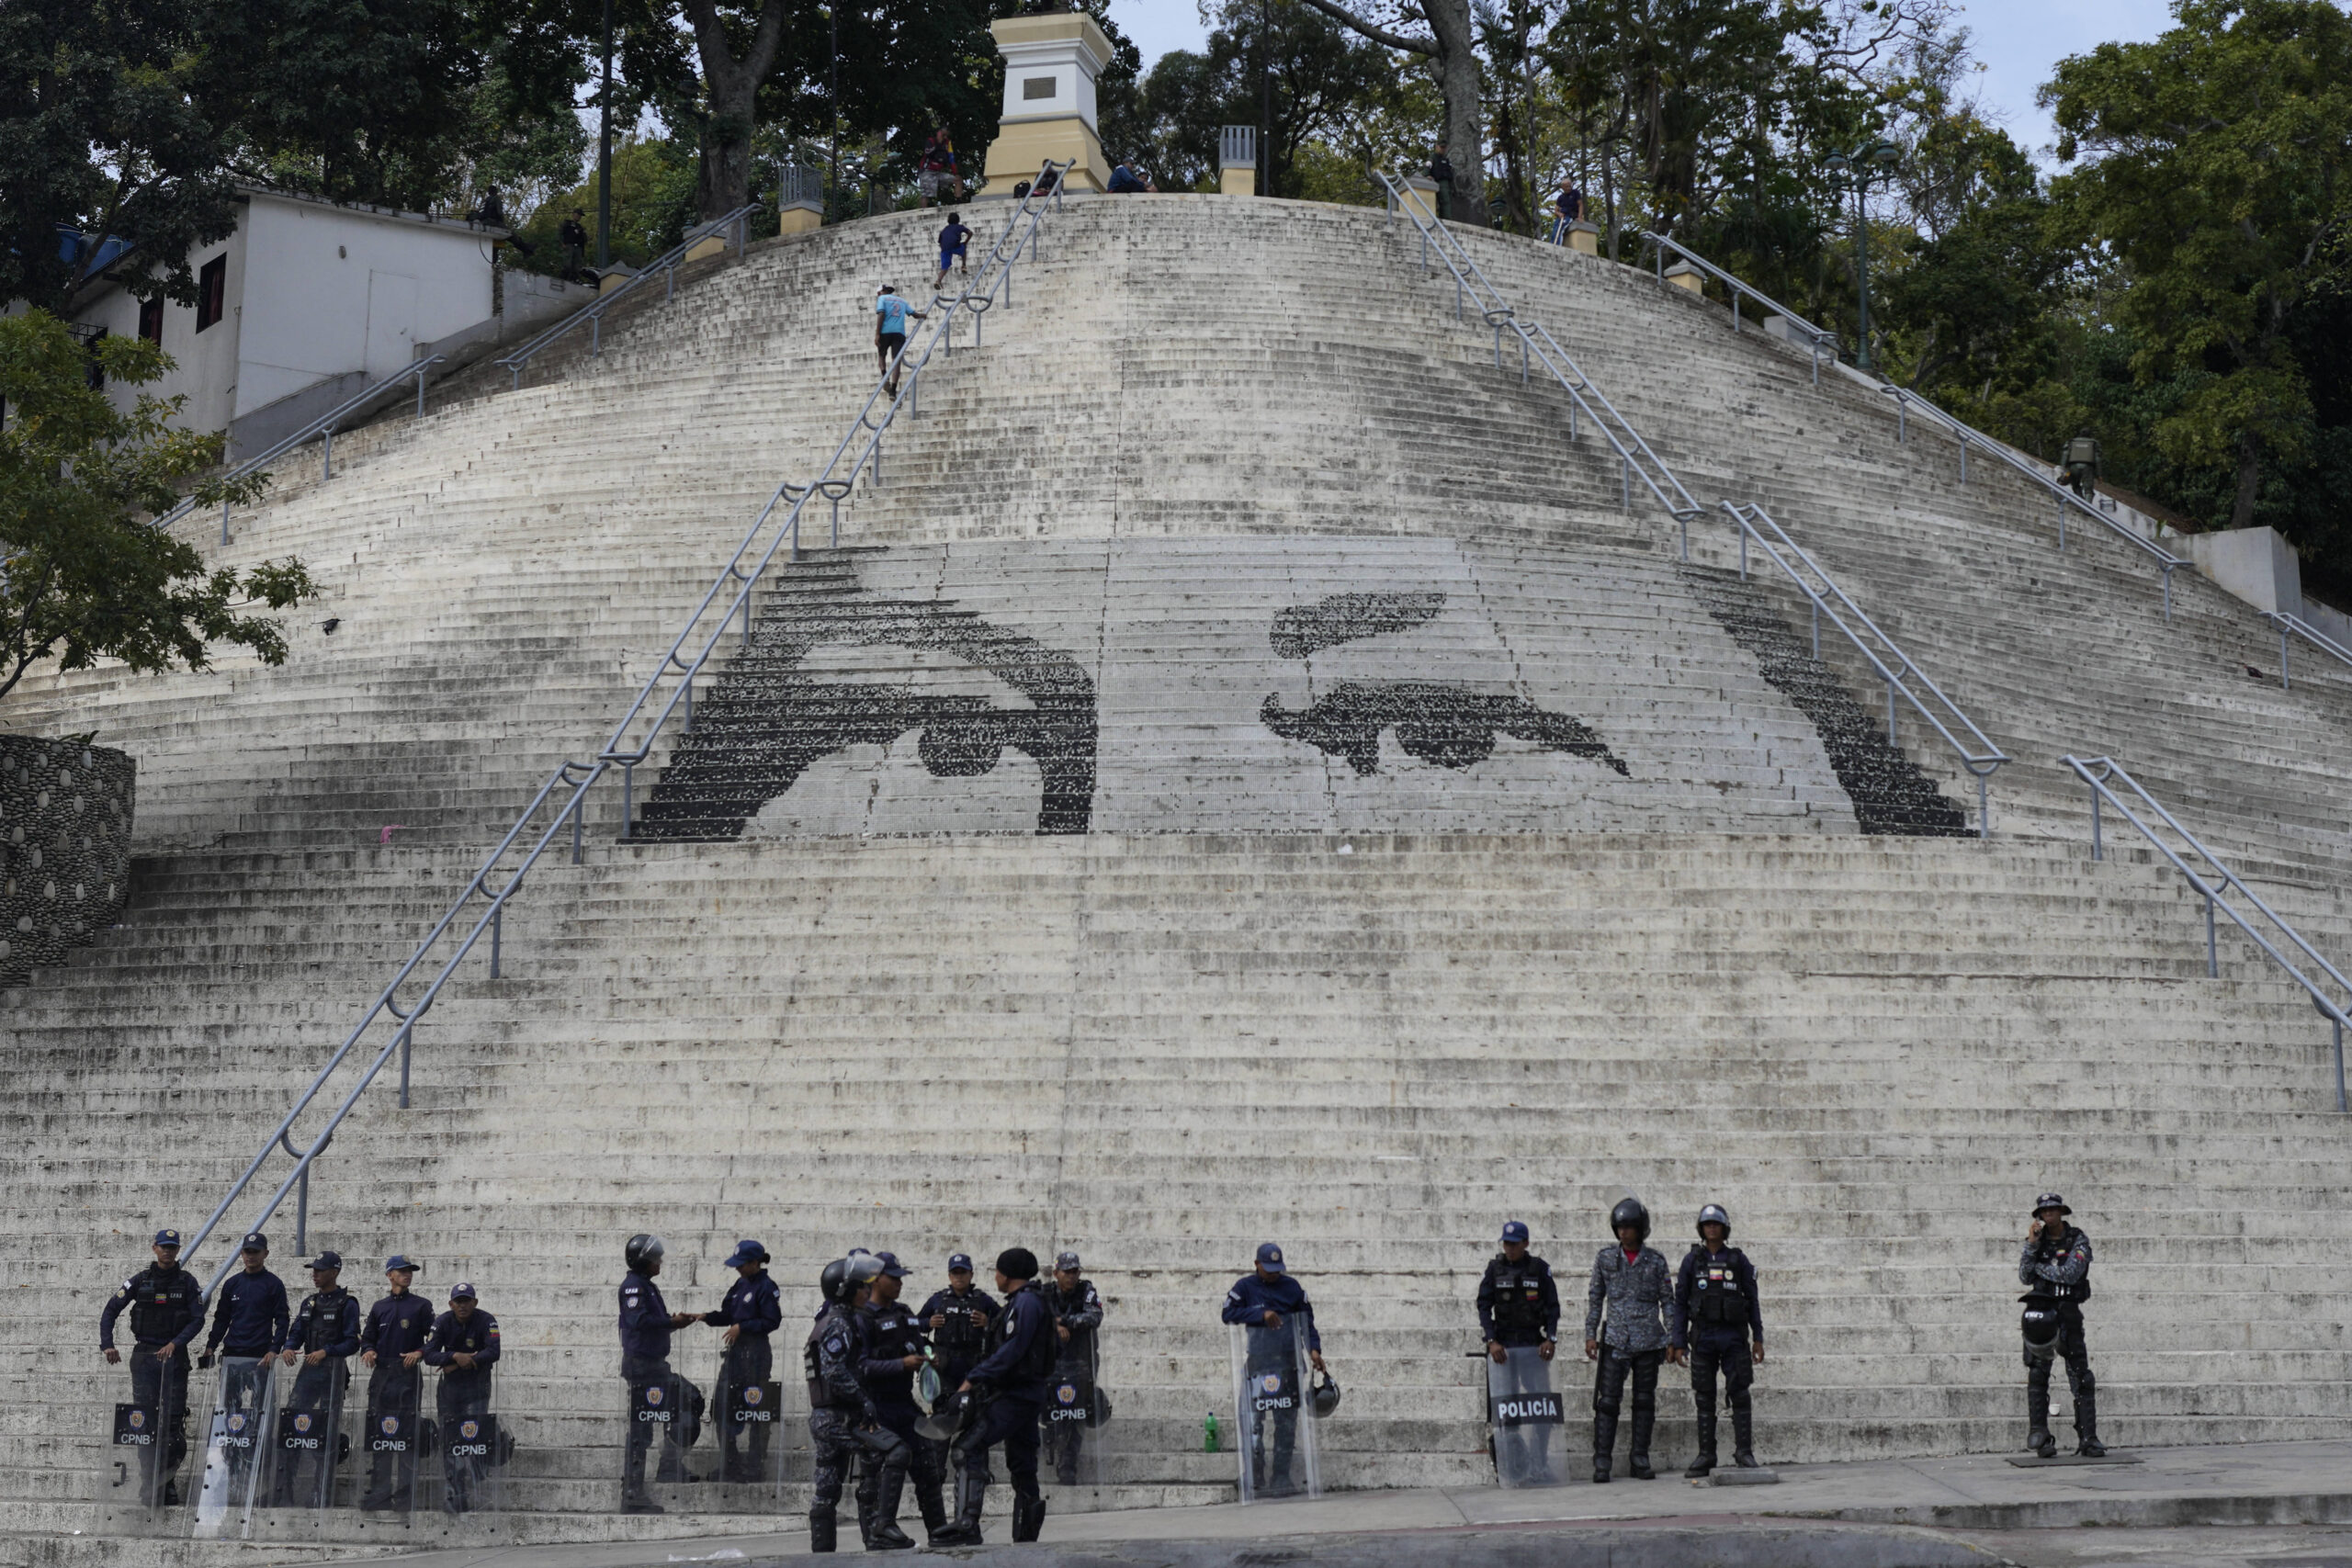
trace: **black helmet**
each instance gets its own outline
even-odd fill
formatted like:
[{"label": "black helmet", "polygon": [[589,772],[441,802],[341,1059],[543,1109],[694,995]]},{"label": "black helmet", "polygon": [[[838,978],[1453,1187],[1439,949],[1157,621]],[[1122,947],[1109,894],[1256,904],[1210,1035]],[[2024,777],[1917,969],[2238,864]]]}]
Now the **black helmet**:
[{"label": "black helmet", "polygon": [[629,1238],[625,1248],[625,1260],[629,1269],[639,1270],[648,1262],[659,1262],[665,1254],[664,1242],[657,1235],[639,1234]]},{"label": "black helmet", "polygon": [[860,1253],[828,1263],[820,1274],[820,1292],[827,1303],[848,1303],[859,1287],[868,1284],[881,1274],[884,1266],[871,1255]]},{"label": "black helmet", "polygon": [[2061,1331],[2060,1314],[2056,1303],[2047,1298],[2030,1294],[2019,1298],[2027,1305],[2020,1322],[2021,1333],[2028,1348],[2033,1350],[2044,1350],[2054,1345]]},{"label": "black helmet", "polygon": [[1335,1410],[1341,1398],[1341,1390],[1335,1378],[1326,1370],[1317,1369],[1310,1376],[1311,1414],[1317,1418],[1328,1416]]},{"label": "black helmet", "polygon": [[1719,1204],[1710,1203],[1703,1206],[1699,1213],[1697,1223],[1697,1235],[1704,1241],[1704,1229],[1710,1223],[1723,1225],[1726,1241],[1731,1232],[1731,1224],[1726,1211]]},{"label": "black helmet", "polygon": [[1650,1232],[1651,1223],[1648,1212],[1638,1199],[1628,1196],[1616,1204],[1611,1212],[1610,1224],[1612,1235],[1627,1225],[1636,1228],[1638,1240],[1645,1241]]}]

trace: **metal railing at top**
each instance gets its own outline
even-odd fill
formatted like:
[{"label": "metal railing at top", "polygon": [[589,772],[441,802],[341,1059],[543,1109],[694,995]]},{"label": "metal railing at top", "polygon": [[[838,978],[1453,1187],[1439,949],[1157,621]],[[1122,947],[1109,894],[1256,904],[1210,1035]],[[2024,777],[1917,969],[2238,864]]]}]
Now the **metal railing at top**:
[{"label": "metal railing at top", "polygon": [[2019,475],[2051,493],[2057,505],[2059,550],[2065,550],[2066,519],[2070,509],[2081,513],[2157,563],[2162,573],[2164,615],[2168,621],[2172,607],[2172,572],[2188,563],[2083,500],[2073,490],[2007,445],[1977,431],[1920,394],[1888,383],[1879,389],[1897,400],[1899,445],[1907,440],[1908,412],[1916,408],[1932,423],[1954,436],[1960,446],[1960,482],[1966,484],[1968,454],[1972,445],[1982,447]]},{"label": "metal railing at top", "polygon": [[1804,334],[1811,344],[1813,383],[1818,385],[1823,347],[1827,347],[1834,360],[1839,344],[1837,333],[1815,325],[1689,248],[1666,236],[1643,229],[1637,235],[1654,251],[1657,280],[1664,282],[1664,252],[1669,248],[1686,262],[1722,283],[1730,296],[1733,331],[1740,331],[1742,298],[1751,299],[1788,323],[1791,331]]},{"label": "metal railing at top", "polygon": [[494,362],[511,371],[514,387],[519,388],[521,374],[534,356],[584,324],[592,330],[592,356],[600,356],[602,316],[633,294],[658,272],[665,278],[665,302],[673,296],[676,270],[695,248],[716,237],[731,232],[739,258],[746,248],[748,220],[763,205],[754,201],[689,231],[678,244],[646,265],[637,274],[527,341],[525,344]]},{"label": "metal railing at top", "polygon": [[1825,615],[1871,666],[1887,689],[1887,738],[1890,747],[1900,749],[1896,727],[1898,694],[1945,741],[1977,783],[1979,839],[1989,840],[1988,779],[2000,766],[2011,760],[1776,522],[1760,504],[1737,505],[1727,501],[1721,503],[1740,534],[1740,578],[1748,574],[1748,547],[1751,540],[1777,564],[1811,603],[1813,655],[1819,660],[1821,620]]},{"label": "metal railing at top", "polygon": [[2342,663],[2352,667],[2352,650],[2295,615],[2287,612],[2263,611],[2261,616],[2278,629],[2279,638],[2282,688],[2290,690],[2290,637],[2300,637]]},{"label": "metal railing at top", "polygon": [[[2233,890],[2346,997],[2352,997],[2352,982],[2246,886],[2239,876],[2109,756],[2084,759],[2069,754],[2060,758],[2091,790],[2092,859],[2103,860],[2102,804],[2113,807],[2186,878],[2205,901],[2208,977],[2219,977],[2215,912],[2225,914],[2281,968],[2305,990],[2317,1011],[2333,1024],[2337,1111],[2347,1111],[2343,1033],[2352,1016],[2280,951],[2227,897]],[[2211,876],[2201,875],[2112,786],[2119,783],[2209,867]]]},{"label": "metal railing at top", "polygon": [[1382,171],[1374,171],[1388,193],[1392,225],[1396,212],[1403,212],[1421,232],[1421,265],[1427,274],[1433,253],[1444,265],[1456,284],[1456,319],[1464,319],[1465,307],[1475,307],[1493,333],[1496,366],[1502,368],[1502,335],[1508,329],[1519,342],[1521,385],[1528,381],[1531,361],[1543,365],[1570,399],[1569,440],[1577,439],[1579,409],[1607,441],[1621,461],[1621,507],[1630,512],[1630,479],[1636,474],[1681,530],[1683,559],[1688,559],[1688,524],[1703,510],[1635,429],[1538,321],[1522,320],[1442,222],[1424,216],[1408,184]]},{"label": "metal railing at top", "polygon": [[[322,479],[332,476],[332,437],[337,427],[401,382],[415,378],[416,418],[423,419],[426,372],[446,361],[446,356],[435,355],[418,361],[379,380],[277,442],[260,454],[230,468],[223,478],[233,480],[262,469],[280,457],[316,436],[322,440]],[[154,527],[164,527],[191,512],[197,503],[191,496],[155,519]],[[231,502],[221,502],[221,544],[229,544]]]},{"label": "metal railing at top", "polygon": [[[838,544],[839,502],[865,473],[879,489],[881,440],[903,404],[911,416],[918,381],[934,349],[953,353],[952,333],[959,316],[971,316],[978,346],[980,316],[996,304],[1011,305],[1011,272],[1025,246],[1033,262],[1040,259],[1038,234],[1046,212],[1061,210],[1060,187],[1071,163],[1047,161],[1035,188],[1010,206],[1006,228],[959,294],[934,296],[922,325],[881,374],[848,431],[808,484],[779,483],[678,636],[593,760],[560,761],[453,901],[266,1138],[248,1165],[187,1243],[183,1257],[192,1258],[277,1148],[295,1149],[294,1126],[346,1062],[362,1061],[356,1077],[245,1230],[259,1229],[298,1187],[358,1100],[398,1054],[401,1106],[410,1105],[410,1059],[416,1028],[466,959],[488,938],[490,978],[502,978],[503,911],[568,827],[572,863],[582,862],[587,793],[616,767],[623,773],[623,839],[633,826],[632,770],[648,760],[673,716],[681,716],[683,733],[692,733],[693,687],[740,618],[742,647],[752,640],[753,594],[769,565],[788,547],[797,557],[801,512],[820,495],[833,502],[833,540]],[[425,975],[446,936],[454,943],[404,1008],[399,999],[401,987]],[[379,1024],[387,1026],[371,1057],[356,1055]],[[225,1259],[204,1286],[208,1297],[235,1261]],[[460,924],[480,901],[469,928]]]}]

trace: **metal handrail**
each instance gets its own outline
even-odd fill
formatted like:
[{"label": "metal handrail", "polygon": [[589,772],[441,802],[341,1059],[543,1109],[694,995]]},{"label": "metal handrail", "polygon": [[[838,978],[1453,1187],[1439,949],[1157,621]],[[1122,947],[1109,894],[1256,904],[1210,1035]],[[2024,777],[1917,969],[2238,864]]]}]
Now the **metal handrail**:
[{"label": "metal handrail", "polygon": [[[1887,688],[1887,737],[1890,747],[1899,747],[1896,724],[1898,694],[1944,739],[1978,784],[1980,840],[1989,840],[1988,779],[2009,758],[1846,592],[1810,554],[1793,541],[1760,503],[1735,504],[1727,500],[1720,504],[1740,533],[1740,578],[1748,575],[1748,547],[1751,540],[1775,562],[1812,604],[1813,655],[1819,660],[1821,619],[1824,614],[1870,663]],[[1945,719],[1954,721],[1971,739],[1957,735]]]},{"label": "metal handrail", "polygon": [[1966,484],[1968,450],[1973,443],[1983,447],[2020,475],[2049,491],[2058,503],[2058,547],[2063,553],[2066,540],[2065,520],[2070,507],[2080,512],[2157,562],[2163,576],[2164,615],[2169,620],[2172,607],[2172,571],[2190,562],[2176,556],[2093,506],[2012,447],[1974,429],[1915,390],[1884,383],[1880,391],[1895,399],[1898,412],[1898,445],[1907,440],[1907,410],[1915,405],[1958,439],[1961,451],[1961,482]]},{"label": "metal handrail", "polygon": [[1724,285],[1731,296],[1733,331],[1740,331],[1740,301],[1743,296],[1756,301],[1808,335],[1812,350],[1812,379],[1818,386],[1822,347],[1828,346],[1834,359],[1838,346],[1838,334],[1832,330],[1819,327],[1678,242],[1647,230],[1640,230],[1636,235],[1651,246],[1656,255],[1656,273],[1662,285],[1664,250],[1670,248],[1679,256]]},{"label": "metal handrail", "polygon": [[2289,665],[2290,637],[2299,637],[2346,665],[2352,666],[2352,650],[2292,613],[2275,611],[2260,612],[2262,618],[2277,626],[2280,635],[2280,655],[2282,688],[2291,690],[2291,679]]},{"label": "metal handrail", "polygon": [[1527,384],[1531,357],[1550,372],[1570,399],[1570,440],[1577,438],[1577,412],[1580,408],[1621,458],[1621,506],[1630,512],[1630,479],[1635,473],[1681,530],[1683,559],[1688,559],[1688,523],[1704,510],[1670,469],[1540,322],[1524,321],[1442,221],[1425,220],[1408,195],[1408,187],[1382,170],[1374,171],[1390,197],[1392,226],[1395,213],[1401,210],[1420,231],[1424,272],[1433,250],[1456,281],[1456,319],[1462,319],[1465,301],[1476,306],[1493,333],[1497,368],[1502,368],[1501,333],[1508,327],[1520,341],[1521,385]]},{"label": "metal handrail", "polygon": [[[332,435],[338,425],[352,413],[399,383],[413,377],[416,379],[416,418],[424,416],[424,375],[432,367],[445,363],[447,356],[436,355],[415,362],[370,386],[257,455],[230,468],[222,479],[232,481],[260,470],[281,455],[316,436],[323,437],[322,479],[332,476]],[[191,495],[155,519],[153,526],[164,527],[193,510],[197,502]],[[230,502],[223,500],[221,544],[229,544]]]},{"label": "metal handrail", "polygon": [[740,257],[747,246],[748,218],[763,207],[754,201],[689,231],[678,244],[649,263],[633,276],[533,337],[521,347],[494,362],[511,370],[514,388],[519,389],[520,376],[533,356],[585,322],[592,327],[592,356],[601,355],[601,319],[604,313],[625,299],[658,270],[666,277],[665,302],[673,298],[676,268],[684,263],[687,252],[725,230],[734,231],[736,252]]},{"label": "metal handrail", "polygon": [[[453,901],[296,1100],[206,1220],[189,1237],[182,1256],[191,1258],[281,1145],[290,1150],[293,1125],[381,1019],[396,1024],[247,1229],[260,1229],[306,1175],[355,1104],[399,1052],[401,1106],[410,1105],[409,1070],[415,1029],[469,954],[489,935],[491,978],[500,978],[503,909],[568,825],[572,864],[582,861],[587,792],[616,766],[623,772],[625,840],[633,823],[632,769],[649,757],[669,718],[684,705],[685,732],[692,733],[692,688],[741,610],[743,647],[751,642],[752,596],[766,569],[788,544],[797,558],[800,512],[820,494],[833,502],[833,541],[838,544],[838,503],[870,467],[873,485],[880,486],[880,440],[903,401],[919,417],[910,400],[933,350],[953,351],[951,333],[958,314],[970,313],[978,346],[980,316],[996,303],[1011,304],[1011,271],[1025,244],[1032,261],[1039,259],[1038,233],[1047,210],[1061,211],[1061,190],[1073,161],[1046,161],[1037,185],[1013,205],[1003,234],[956,297],[934,296],[922,354],[910,360],[910,343],[881,375],[855,420],[816,478],[804,486],[780,482],[664,657],[592,761],[560,761]],[[486,903],[429,981],[403,1010],[397,994],[424,966],[444,936],[455,931],[478,897]],[[666,678],[675,684],[638,745],[629,748],[625,739]],[[697,653],[682,655],[697,626],[712,628]],[[208,1298],[232,1265],[226,1258],[203,1287]],[[909,372],[902,389],[875,412],[899,370]],[[862,431],[871,434],[844,470],[842,460]],[[507,855],[520,846],[521,857],[495,887]],[[714,618],[709,611],[731,582],[736,591]],[[789,500],[789,509],[769,530],[778,502]]]},{"label": "metal handrail", "polygon": [[[2290,961],[2227,898],[2227,892],[2234,890],[2345,993],[2352,996],[2352,983],[2338,970],[2110,756],[2085,760],[2069,753],[2059,760],[2087,784],[2091,790],[2093,861],[2104,859],[2101,829],[2101,801],[2113,806],[2180,873],[2204,899],[2209,977],[2219,977],[2214,911],[2224,913],[2310,996],[2315,1010],[2333,1025],[2338,1112],[2347,1111],[2343,1032],[2352,1017]],[[2110,787],[2110,781],[2119,781],[2189,847],[2219,878],[2218,884],[2200,875]]]}]

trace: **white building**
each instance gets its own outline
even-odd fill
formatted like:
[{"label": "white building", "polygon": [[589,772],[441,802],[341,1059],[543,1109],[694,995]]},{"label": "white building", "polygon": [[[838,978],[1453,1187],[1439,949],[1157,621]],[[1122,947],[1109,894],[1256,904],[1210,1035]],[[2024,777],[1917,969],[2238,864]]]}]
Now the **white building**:
[{"label": "white building", "polygon": [[107,284],[73,312],[77,323],[158,340],[177,368],[144,390],[187,397],[180,422],[198,431],[229,431],[232,459],[250,455],[435,347],[493,331],[493,243],[505,231],[384,209],[345,206],[279,192],[247,187],[240,195],[237,231],[190,257],[201,297],[194,308],[165,300],[142,301]]}]

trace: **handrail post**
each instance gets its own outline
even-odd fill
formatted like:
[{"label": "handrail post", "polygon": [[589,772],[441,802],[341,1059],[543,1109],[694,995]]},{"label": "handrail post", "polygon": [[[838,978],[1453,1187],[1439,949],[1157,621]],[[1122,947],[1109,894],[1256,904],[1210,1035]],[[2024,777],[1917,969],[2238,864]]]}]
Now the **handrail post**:
[{"label": "handrail post", "polygon": [[1898,745],[1896,724],[1896,688],[1893,680],[1886,682],[1887,689],[1887,738],[1890,748],[1894,748]]},{"label": "handrail post", "polygon": [[413,1031],[416,1021],[414,1014],[403,1023],[401,1037],[401,1045],[398,1106],[402,1110],[411,1109],[411,1062]]},{"label": "handrail post", "polygon": [[2217,949],[2215,931],[2214,894],[2209,889],[2205,895],[2205,919],[2208,948],[2208,978],[2218,978]]},{"label": "handrail post", "polygon": [[2291,682],[2289,662],[2289,632],[2282,621],[2279,633],[2282,689],[2291,690]]},{"label": "handrail post", "polygon": [[576,793],[571,812],[571,863],[575,865],[582,863],[583,851],[583,834],[584,792]]},{"label": "handrail post", "polygon": [[2334,1027],[2334,1049],[2339,1114],[2347,1111],[2343,1029],[2342,1019],[2332,1016],[2331,1021]]},{"label": "handrail post", "polygon": [[634,762],[623,762],[624,783],[624,818],[620,838],[624,841],[628,841],[633,832],[633,773]]},{"label": "handrail post", "polygon": [[501,969],[502,951],[503,898],[493,905],[491,938],[490,977],[495,980],[503,977]]},{"label": "handrail post", "polygon": [[329,425],[322,433],[322,481],[332,478],[332,450],[333,428]]},{"label": "handrail post", "polygon": [[425,377],[421,368],[415,373],[416,388],[416,399],[415,418],[421,422],[424,412]]},{"label": "handrail post", "polygon": [[2090,785],[2092,829],[2092,858],[2095,863],[2103,859],[2103,849],[2101,840],[2101,795],[2097,784]]},{"label": "handrail post", "polygon": [[1812,655],[1816,662],[1820,658],[1820,601],[1815,598],[1811,601],[1811,624]]}]

